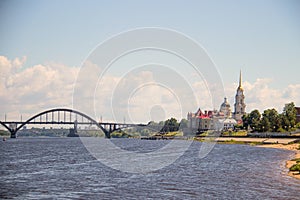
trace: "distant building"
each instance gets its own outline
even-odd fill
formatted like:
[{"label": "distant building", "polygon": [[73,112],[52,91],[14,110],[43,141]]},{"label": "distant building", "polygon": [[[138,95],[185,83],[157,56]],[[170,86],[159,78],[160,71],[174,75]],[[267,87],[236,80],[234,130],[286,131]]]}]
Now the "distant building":
[{"label": "distant building", "polygon": [[297,111],[296,116],[296,123],[299,123],[300,121],[300,107],[295,107],[296,111]]},{"label": "distant building", "polygon": [[229,102],[228,102],[226,97],[225,96],[224,101],[221,105],[220,107],[220,111],[219,112],[223,114],[225,118],[231,118],[231,110]]},{"label": "distant building", "polygon": [[235,98],[234,111],[233,115],[234,119],[238,121],[238,122],[242,122],[242,116],[247,113],[245,111],[246,106],[244,100],[245,100],[244,91],[242,87],[242,75],[240,70],[239,84]]},{"label": "distant building", "polygon": [[189,128],[195,132],[199,132],[211,129],[212,127],[212,119],[211,121],[212,115],[212,111],[206,111],[203,113],[200,108],[199,108],[196,113],[191,113],[189,112],[187,116],[188,122],[188,128]]},{"label": "distant building", "polygon": [[234,129],[236,124],[237,124],[237,121],[235,119],[231,118],[228,118],[224,120],[219,120],[220,122],[223,126],[221,130],[225,131],[229,130],[233,130]]},{"label": "distant building", "polygon": [[187,120],[188,118],[188,127],[193,133],[202,132],[208,130],[217,130],[222,131],[233,130],[237,122],[236,120],[232,118],[228,118],[223,112],[219,111],[206,111],[203,113],[199,107],[198,112],[194,113],[188,113]]},{"label": "distant building", "polygon": [[194,113],[189,112],[187,116],[188,122],[188,127],[192,133],[200,132],[211,129],[216,130],[225,130],[234,129],[235,125],[242,122],[242,116],[246,113],[245,108],[246,106],[244,102],[245,97],[243,92],[242,83],[242,76],[240,71],[239,84],[235,98],[234,110],[233,114],[231,111],[231,107],[226,97],[225,96],[224,101],[220,106],[219,111],[215,110],[211,111],[206,111],[203,113],[200,108]]}]

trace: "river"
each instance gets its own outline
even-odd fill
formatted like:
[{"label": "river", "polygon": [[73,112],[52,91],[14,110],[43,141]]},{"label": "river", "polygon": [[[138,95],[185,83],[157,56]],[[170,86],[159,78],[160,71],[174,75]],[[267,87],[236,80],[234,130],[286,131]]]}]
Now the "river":
[{"label": "river", "polygon": [[[136,198],[141,199],[149,198],[172,199],[299,199],[300,189],[300,181],[288,176],[285,166],[285,160],[292,157],[293,153],[285,150],[262,148],[244,145],[236,145],[216,144],[210,153],[202,159],[198,155],[202,142],[193,142],[180,158],[171,164],[157,170],[145,173],[131,173],[113,169],[105,165],[90,154],[83,144],[80,138],[27,138],[23,137],[0,142],[0,168],[1,172],[0,183],[0,198],[29,199],[128,199]],[[170,142],[161,140],[151,141],[132,139],[110,139],[113,143],[124,150],[146,152],[153,151],[161,148]],[[118,157],[115,151],[110,157]],[[187,141],[181,141],[183,145]]]}]

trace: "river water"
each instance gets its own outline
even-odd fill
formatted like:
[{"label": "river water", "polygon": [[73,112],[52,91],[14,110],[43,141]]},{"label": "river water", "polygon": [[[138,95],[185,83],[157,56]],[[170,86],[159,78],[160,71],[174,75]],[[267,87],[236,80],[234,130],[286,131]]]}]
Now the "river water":
[{"label": "river water", "polygon": [[[300,189],[300,181],[286,175],[285,160],[292,157],[293,153],[285,150],[261,148],[244,145],[226,145],[216,144],[211,152],[204,159],[197,156],[202,143],[198,142],[193,142],[185,153],[173,163],[158,170],[146,173],[130,173],[117,170],[108,167],[93,157],[85,147],[79,138],[18,138],[0,142],[0,169],[1,173],[0,182],[0,198],[31,199],[131,199],[135,198],[142,199],[148,198],[169,199],[291,199],[299,199]],[[130,151],[148,152],[161,148],[169,142],[160,140],[152,141],[133,139],[112,139],[111,141],[123,149]]]}]

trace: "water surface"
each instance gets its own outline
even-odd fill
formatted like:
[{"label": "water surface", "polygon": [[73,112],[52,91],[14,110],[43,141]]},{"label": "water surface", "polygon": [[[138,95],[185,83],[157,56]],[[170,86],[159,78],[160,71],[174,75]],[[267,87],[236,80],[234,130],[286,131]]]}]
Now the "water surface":
[{"label": "water surface", "polygon": [[[298,199],[300,191],[300,181],[288,176],[285,167],[285,160],[294,154],[289,151],[254,147],[245,145],[223,145],[217,144],[211,152],[203,160],[197,156],[202,143],[194,142],[186,152],[173,164],[153,172],[143,174],[122,172],[109,168],[97,160],[87,151],[79,138],[19,138],[0,143],[0,198],[31,199],[51,198],[72,199],[108,199],[115,198],[130,199],[134,198],[203,199]],[[128,151],[147,152],[161,148],[170,141],[152,141],[132,139],[111,139],[115,144]]]}]

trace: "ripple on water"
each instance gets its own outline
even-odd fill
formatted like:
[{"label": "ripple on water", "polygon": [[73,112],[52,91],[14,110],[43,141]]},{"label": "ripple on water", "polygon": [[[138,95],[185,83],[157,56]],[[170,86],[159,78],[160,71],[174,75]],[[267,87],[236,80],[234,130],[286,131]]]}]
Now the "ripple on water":
[{"label": "ripple on water", "polygon": [[[150,173],[140,174],[127,173],[114,170],[100,163],[87,151],[78,138],[20,138],[0,143],[1,158],[0,163],[1,172],[0,187],[0,198],[35,199],[50,198],[89,199],[109,199],[114,198],[131,199],[136,197],[143,198],[201,199],[205,198],[228,199],[298,199],[300,182],[287,176],[284,166],[285,159],[293,153],[282,150],[260,148],[242,145],[218,145],[203,159],[198,158],[198,152],[201,146],[200,142],[193,143],[183,156],[171,165]],[[113,143],[124,149],[142,153],[160,149],[169,141],[154,141],[123,139],[114,139]]]}]

